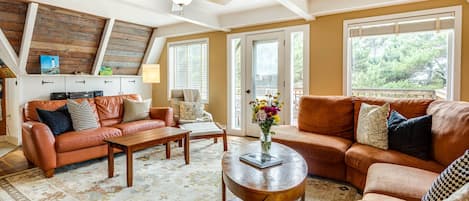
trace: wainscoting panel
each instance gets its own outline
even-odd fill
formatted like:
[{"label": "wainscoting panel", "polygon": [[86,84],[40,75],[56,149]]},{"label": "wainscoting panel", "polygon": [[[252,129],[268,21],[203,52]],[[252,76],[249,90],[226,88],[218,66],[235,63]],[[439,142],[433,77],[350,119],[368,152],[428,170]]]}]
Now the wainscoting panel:
[{"label": "wainscoting panel", "polygon": [[27,3],[20,1],[4,0],[0,0],[0,27],[8,39],[10,43],[18,54],[21,46],[21,43],[26,15],[27,9]]},{"label": "wainscoting panel", "polygon": [[111,36],[105,55],[104,59],[103,66],[107,66],[113,68],[113,74],[118,75],[137,75],[139,67],[140,67],[146,50],[152,33],[152,28],[144,26],[118,21],[116,21],[112,31]]},{"label": "wainscoting panel", "polygon": [[45,77],[39,76],[29,76],[22,78],[22,95],[25,101],[25,103],[30,100],[50,100],[50,93],[57,92],[65,92],[65,78],[57,76],[58,77],[52,76]]},{"label": "wainscoting panel", "polygon": [[[96,77],[91,77],[87,79],[87,85],[89,82],[89,90],[93,91],[98,90],[103,90],[104,96],[112,96],[121,94],[120,90],[120,86],[121,78],[117,77],[102,78]],[[137,78],[135,79],[139,79],[141,78]]]},{"label": "wainscoting panel", "polygon": [[102,18],[90,15],[44,5],[40,4],[39,7],[35,26],[27,65],[26,70],[28,74],[40,74],[40,64],[39,55],[58,55],[60,60],[60,74],[71,74],[75,72],[81,72],[90,73],[93,65],[97,50],[99,45],[106,20]]}]

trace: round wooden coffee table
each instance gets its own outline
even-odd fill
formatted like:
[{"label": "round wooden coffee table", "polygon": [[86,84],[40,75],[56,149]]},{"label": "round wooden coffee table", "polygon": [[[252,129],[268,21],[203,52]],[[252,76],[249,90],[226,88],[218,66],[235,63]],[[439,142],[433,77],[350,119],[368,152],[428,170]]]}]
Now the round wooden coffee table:
[{"label": "round wooden coffee table", "polygon": [[308,167],[303,157],[298,153],[287,146],[272,142],[271,154],[280,158],[283,160],[283,164],[267,168],[260,169],[240,161],[239,156],[248,153],[262,152],[260,142],[256,141],[242,146],[239,150],[226,152],[223,156],[222,161],[222,200],[226,201],[226,187],[235,195],[242,200],[251,201],[263,200],[270,201],[288,201],[297,200],[298,198],[305,199],[305,192],[307,173]]}]

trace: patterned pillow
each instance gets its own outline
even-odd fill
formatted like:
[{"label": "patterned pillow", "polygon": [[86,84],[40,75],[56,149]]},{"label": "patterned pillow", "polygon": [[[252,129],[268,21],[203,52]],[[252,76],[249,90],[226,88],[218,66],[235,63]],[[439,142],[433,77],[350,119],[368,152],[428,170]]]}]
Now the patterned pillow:
[{"label": "patterned pillow", "polygon": [[387,103],[382,106],[373,105],[369,105],[365,103],[362,103],[359,113],[357,127],[357,142],[368,145],[376,147],[382,149],[388,149],[388,138],[387,117],[389,113],[390,107],[389,103]]},{"label": "patterned pillow", "polygon": [[204,106],[201,103],[197,102],[185,102],[181,101],[179,104],[180,112],[180,119],[183,120],[195,120],[198,118],[202,117],[203,113],[202,107]]},{"label": "patterned pillow", "polygon": [[424,201],[436,201],[443,200],[447,198],[452,194],[469,182],[469,150],[466,150],[465,154],[454,161],[439,175],[433,183],[430,189],[422,199]]},{"label": "patterned pillow", "polygon": [[123,118],[122,122],[128,122],[146,119],[149,118],[149,113],[151,105],[152,99],[148,99],[143,101],[137,101],[128,99],[124,99],[124,111]]},{"label": "patterned pillow", "polygon": [[170,100],[170,107],[173,108],[173,114],[176,119],[179,119],[180,113],[180,106],[179,106],[181,101],[175,100]]},{"label": "patterned pillow", "polygon": [[67,106],[71,117],[74,130],[77,131],[88,129],[97,128],[99,127],[97,120],[92,107],[90,106],[89,102],[85,100],[80,103],[77,103],[76,101],[68,99],[67,102]]}]

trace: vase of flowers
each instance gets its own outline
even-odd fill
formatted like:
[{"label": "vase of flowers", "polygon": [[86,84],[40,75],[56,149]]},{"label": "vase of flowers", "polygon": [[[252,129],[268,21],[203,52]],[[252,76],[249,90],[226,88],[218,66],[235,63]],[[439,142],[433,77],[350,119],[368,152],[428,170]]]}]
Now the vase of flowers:
[{"label": "vase of flowers", "polygon": [[272,94],[266,95],[266,99],[256,99],[250,102],[251,108],[253,112],[252,118],[253,122],[258,124],[261,130],[260,138],[262,153],[270,156],[271,142],[272,140],[271,135],[275,134],[271,129],[272,125],[277,125],[280,121],[279,113],[281,110],[283,103],[279,103],[279,98],[280,92],[275,95],[270,95]]}]

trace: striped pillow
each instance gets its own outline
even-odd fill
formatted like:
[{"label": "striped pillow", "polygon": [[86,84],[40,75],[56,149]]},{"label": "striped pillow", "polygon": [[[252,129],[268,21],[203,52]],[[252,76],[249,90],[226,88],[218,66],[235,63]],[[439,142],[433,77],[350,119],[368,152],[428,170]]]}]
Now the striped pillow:
[{"label": "striped pillow", "polygon": [[67,101],[67,105],[69,112],[71,116],[73,127],[75,131],[78,131],[87,129],[98,128],[99,126],[92,108],[89,103],[89,102],[85,100],[80,103],[78,103],[74,100],[68,99]]}]

